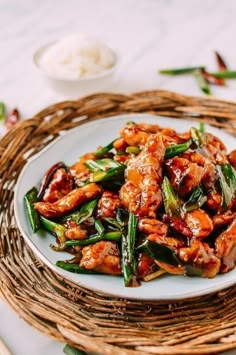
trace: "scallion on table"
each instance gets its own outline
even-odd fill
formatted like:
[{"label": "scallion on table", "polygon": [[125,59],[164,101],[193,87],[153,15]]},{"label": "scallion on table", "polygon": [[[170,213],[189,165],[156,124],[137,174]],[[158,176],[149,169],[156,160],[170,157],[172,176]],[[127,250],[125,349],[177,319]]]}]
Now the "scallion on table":
[{"label": "scallion on table", "polygon": [[168,69],[164,69],[160,70],[159,71],[160,74],[171,75],[176,75],[192,73],[197,70],[205,69],[205,67],[203,66],[195,66],[191,67],[175,68]]}]

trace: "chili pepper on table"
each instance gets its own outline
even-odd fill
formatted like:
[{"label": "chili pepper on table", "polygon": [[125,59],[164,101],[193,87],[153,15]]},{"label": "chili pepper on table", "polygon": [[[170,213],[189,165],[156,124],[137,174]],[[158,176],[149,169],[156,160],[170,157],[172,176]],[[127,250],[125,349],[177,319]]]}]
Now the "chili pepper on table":
[{"label": "chili pepper on table", "polygon": [[211,95],[211,91],[207,81],[202,73],[202,70],[195,70],[194,73],[194,75],[199,87],[202,91],[203,92],[208,95]]},{"label": "chili pepper on table", "polygon": [[203,76],[209,84],[217,85],[220,86],[224,86],[225,84],[225,80],[221,78],[218,78],[204,69],[202,69],[201,72]]},{"label": "chili pepper on table", "polygon": [[5,125],[8,131],[10,129],[20,120],[20,115],[18,109],[15,108],[6,118],[5,123]]},{"label": "chili pepper on table", "polygon": [[218,68],[220,72],[223,72],[228,70],[228,68],[224,60],[220,54],[216,51],[215,50],[216,61],[217,59]]}]

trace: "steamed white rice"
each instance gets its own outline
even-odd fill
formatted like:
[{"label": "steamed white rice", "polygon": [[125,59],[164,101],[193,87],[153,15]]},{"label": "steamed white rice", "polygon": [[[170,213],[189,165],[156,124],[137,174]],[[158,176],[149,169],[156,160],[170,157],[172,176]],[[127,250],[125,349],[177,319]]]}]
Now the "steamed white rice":
[{"label": "steamed white rice", "polygon": [[54,77],[68,79],[75,79],[84,78],[98,74],[114,65],[115,58],[113,52],[102,42],[83,34],[73,34],[63,38],[47,49],[43,54],[40,61],[40,66],[45,72]]}]

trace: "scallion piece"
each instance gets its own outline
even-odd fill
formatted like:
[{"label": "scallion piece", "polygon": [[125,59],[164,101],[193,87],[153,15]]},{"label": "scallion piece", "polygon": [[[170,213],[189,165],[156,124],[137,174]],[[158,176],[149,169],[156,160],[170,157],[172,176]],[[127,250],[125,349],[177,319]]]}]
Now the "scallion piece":
[{"label": "scallion piece", "polygon": [[211,74],[217,78],[228,79],[235,79],[236,77],[236,71],[221,71],[219,72],[214,72],[209,74]]},{"label": "scallion piece", "polygon": [[182,207],[182,210],[185,212],[189,212],[196,209],[200,208],[207,200],[207,198],[204,194],[200,186],[198,186],[194,188],[192,193],[190,197],[187,202],[186,201]]},{"label": "scallion piece", "polygon": [[103,236],[105,232],[105,228],[104,228],[102,223],[98,218],[97,220],[96,218],[95,223],[94,225],[97,232],[100,236]]},{"label": "scallion piece", "polygon": [[121,166],[121,164],[112,159],[106,158],[98,160],[87,160],[84,164],[91,172],[102,171],[106,171],[109,169],[113,168],[117,168]]},{"label": "scallion piece", "polygon": [[57,237],[60,245],[63,245],[66,239],[65,238],[65,232],[66,230],[64,226],[60,224],[50,220],[42,216],[40,216],[41,223],[43,228],[52,234],[56,237]]},{"label": "scallion piece", "polygon": [[97,274],[99,273],[93,270],[89,270],[81,267],[77,264],[71,263],[64,261],[57,261],[55,265],[67,271],[74,272],[72,273],[87,274]]},{"label": "scallion piece", "polygon": [[77,211],[69,215],[65,216],[62,220],[64,221],[68,219],[72,219],[75,223],[80,224],[84,222],[90,218],[93,214],[96,208],[98,203],[98,199],[94,199],[94,200],[89,201],[82,205],[82,206],[79,211]]},{"label": "scallion piece", "polygon": [[194,127],[193,127],[190,129],[192,140],[196,145],[198,147],[204,147],[202,146],[206,145],[206,139],[204,133],[202,132],[198,129]]},{"label": "scallion piece", "polygon": [[111,226],[120,230],[124,228],[123,227],[117,220],[118,219],[107,217],[103,217],[104,222],[105,221]]},{"label": "scallion piece", "polygon": [[197,66],[193,67],[186,67],[180,68],[164,69],[159,71],[160,74],[172,75],[176,75],[185,74],[191,73],[197,70],[200,70],[206,68],[203,66]]},{"label": "scallion piece", "polygon": [[90,178],[90,182],[100,182],[118,179],[120,179],[124,177],[124,171],[126,167],[125,165],[120,164],[120,166],[115,168],[110,169],[106,171],[97,171],[91,174]]},{"label": "scallion piece", "polygon": [[24,196],[24,204],[26,212],[26,214],[32,230],[34,233],[40,229],[40,225],[41,226],[39,213],[35,210],[34,205],[35,202],[37,202],[37,189],[34,187],[28,191]]},{"label": "scallion piece", "polygon": [[146,253],[154,259],[161,262],[174,266],[179,266],[182,264],[181,263],[175,250],[168,246],[155,242],[151,241],[147,239],[136,249],[137,251]]},{"label": "scallion piece", "polygon": [[93,235],[86,239],[82,240],[70,240],[65,242],[65,245],[68,246],[84,246],[94,244],[103,240],[114,241],[118,241],[120,240],[122,235],[122,231],[111,231],[103,234],[97,234]]},{"label": "scallion piece", "polygon": [[135,249],[136,235],[138,220],[136,216],[132,213],[129,214],[128,229],[127,234],[122,236],[122,266],[124,281],[125,286],[128,287],[132,287],[137,286],[137,266],[135,258]]},{"label": "scallion piece", "polygon": [[171,145],[166,148],[165,155],[165,159],[168,159],[178,155],[182,153],[183,153],[189,149],[192,143],[192,140],[188,140],[187,142],[179,144],[173,145]]},{"label": "scallion piece", "polygon": [[218,172],[222,195],[222,208],[225,209],[229,206],[235,193],[236,189],[236,173],[233,167],[229,164],[224,164],[220,165],[217,165],[216,168],[217,172]]},{"label": "scallion piece", "polygon": [[98,150],[94,153],[96,157],[100,157],[107,153],[113,148],[113,144],[116,140],[116,139],[114,140],[107,145]]},{"label": "scallion piece", "polygon": [[168,178],[168,177],[165,176],[163,180],[162,187],[162,193],[165,210],[166,214],[170,217],[174,216],[175,215],[180,215],[181,209],[180,201],[173,188]]}]

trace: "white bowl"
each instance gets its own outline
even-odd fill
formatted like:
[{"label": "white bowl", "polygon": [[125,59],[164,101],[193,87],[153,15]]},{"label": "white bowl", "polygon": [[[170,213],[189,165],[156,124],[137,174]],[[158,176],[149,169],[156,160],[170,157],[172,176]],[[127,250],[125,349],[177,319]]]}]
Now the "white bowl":
[{"label": "white bowl", "polygon": [[111,78],[117,66],[117,54],[112,50],[114,58],[114,64],[109,68],[99,73],[94,75],[88,76],[82,78],[70,79],[55,77],[51,75],[44,70],[40,64],[41,59],[46,50],[47,50],[57,42],[53,41],[41,47],[34,53],[33,57],[33,61],[35,65],[39,70],[43,76],[49,86],[54,90],[63,95],[70,96],[76,96],[76,97],[100,91],[105,90],[111,82]]}]

